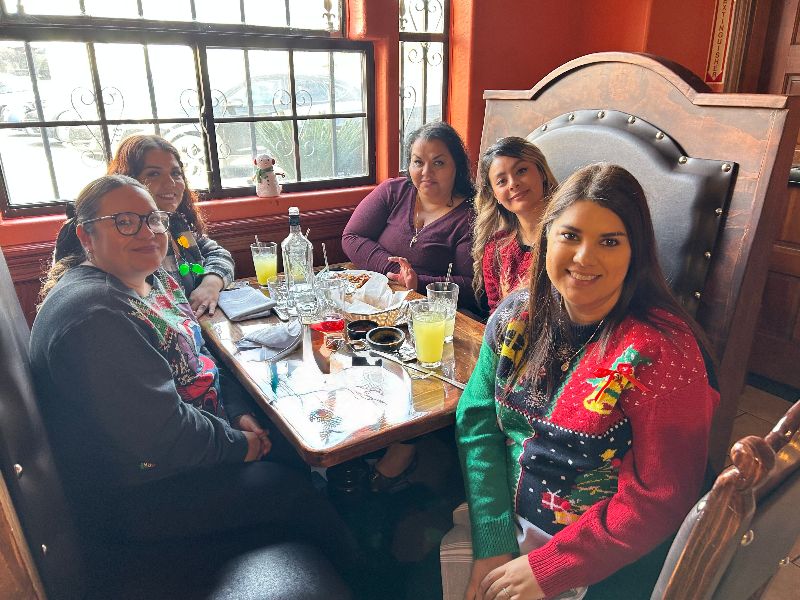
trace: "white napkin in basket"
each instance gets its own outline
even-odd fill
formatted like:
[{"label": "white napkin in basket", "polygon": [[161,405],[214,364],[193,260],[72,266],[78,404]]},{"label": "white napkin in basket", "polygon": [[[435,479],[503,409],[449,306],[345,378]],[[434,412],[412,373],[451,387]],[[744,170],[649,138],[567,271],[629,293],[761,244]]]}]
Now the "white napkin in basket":
[{"label": "white napkin in basket", "polygon": [[362,314],[372,314],[389,310],[399,307],[405,299],[410,290],[404,290],[393,292],[389,286],[380,281],[376,278],[371,278],[366,284],[354,292],[345,303],[344,310],[351,313]]}]

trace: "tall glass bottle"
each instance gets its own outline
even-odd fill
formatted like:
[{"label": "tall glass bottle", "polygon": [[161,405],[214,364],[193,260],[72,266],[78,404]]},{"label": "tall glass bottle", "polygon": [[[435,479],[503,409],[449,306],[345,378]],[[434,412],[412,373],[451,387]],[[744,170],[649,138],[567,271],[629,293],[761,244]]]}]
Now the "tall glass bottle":
[{"label": "tall glass bottle", "polygon": [[314,285],[313,256],[313,244],[301,233],[299,209],[292,206],[289,210],[289,218],[290,232],[281,245],[283,260],[283,264],[290,296],[302,321],[306,323],[313,322],[316,315],[317,301]]}]

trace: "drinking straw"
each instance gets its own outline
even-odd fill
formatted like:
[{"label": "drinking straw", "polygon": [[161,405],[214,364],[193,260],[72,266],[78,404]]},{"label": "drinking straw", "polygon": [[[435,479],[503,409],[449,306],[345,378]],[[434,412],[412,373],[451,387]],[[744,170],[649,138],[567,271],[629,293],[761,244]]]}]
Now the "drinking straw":
[{"label": "drinking straw", "polygon": [[324,259],[325,267],[326,270],[329,270],[329,267],[325,243],[323,242],[321,245]]},{"label": "drinking straw", "polygon": [[449,263],[446,275],[445,283],[449,283],[453,262]]},{"label": "drinking straw", "polygon": [[258,237],[259,236],[255,235],[255,244],[258,245],[259,243]]},{"label": "drinking straw", "polygon": [[306,232],[305,237],[308,238],[310,233],[310,228],[308,228]]}]

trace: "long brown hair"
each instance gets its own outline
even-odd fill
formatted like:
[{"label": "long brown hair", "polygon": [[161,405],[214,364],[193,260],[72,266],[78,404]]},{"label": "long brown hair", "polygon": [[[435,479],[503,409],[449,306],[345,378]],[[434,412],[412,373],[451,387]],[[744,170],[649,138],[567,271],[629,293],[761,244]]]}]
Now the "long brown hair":
[{"label": "long brown hair", "polygon": [[509,136],[498,140],[484,152],[479,163],[478,182],[478,191],[475,202],[476,218],[473,233],[473,245],[471,250],[473,261],[473,288],[477,299],[484,293],[483,258],[486,245],[494,235],[501,231],[505,231],[509,234],[495,244],[493,261],[498,265],[500,260],[500,249],[518,235],[520,228],[519,220],[515,215],[500,204],[495,197],[489,176],[489,170],[495,158],[502,156],[530,161],[536,165],[543,183],[543,200],[545,204],[557,186],[557,181],[540,149],[526,139],[515,136]]},{"label": "long brown hair", "polygon": [[527,365],[530,373],[537,373],[544,368],[549,386],[553,380],[558,361],[554,358],[553,345],[564,314],[559,294],[555,293],[546,271],[547,237],[554,222],[566,210],[579,201],[590,201],[615,213],[624,224],[631,250],[630,262],[619,300],[602,322],[599,339],[603,349],[616,328],[628,315],[669,335],[679,326],[653,312],[658,308],[684,321],[694,335],[701,349],[707,352],[709,347],[706,336],[700,327],[680,304],[669,289],[658,261],[654,231],[644,191],[634,176],[620,166],[602,163],[582,168],[569,177],[555,193],[546,207],[537,231],[537,246],[533,249],[529,304],[528,342],[521,365]]},{"label": "long brown hair", "polygon": [[[134,178],[123,175],[116,174],[101,177],[93,181],[83,188],[76,199],[74,204],[67,204],[67,219],[60,229],[56,240],[53,263],[43,281],[39,294],[40,303],[44,301],[46,296],[69,269],[82,263],[88,258],[77,234],[77,226],[88,220],[96,218],[99,208],[100,200],[111,191],[124,186],[130,186],[142,189],[149,194],[147,187]],[[91,232],[94,224],[88,223],[83,225],[87,232]]]},{"label": "long brown hair", "polygon": [[172,154],[181,168],[181,174],[185,186],[182,199],[176,212],[182,215],[197,235],[201,236],[205,234],[205,223],[201,214],[196,205],[196,193],[190,189],[179,152],[174,146],[162,137],[155,135],[134,135],[123,139],[107,170],[108,174],[120,174],[129,176],[138,180],[145,166],[145,157],[147,152],[151,150],[161,150]]}]

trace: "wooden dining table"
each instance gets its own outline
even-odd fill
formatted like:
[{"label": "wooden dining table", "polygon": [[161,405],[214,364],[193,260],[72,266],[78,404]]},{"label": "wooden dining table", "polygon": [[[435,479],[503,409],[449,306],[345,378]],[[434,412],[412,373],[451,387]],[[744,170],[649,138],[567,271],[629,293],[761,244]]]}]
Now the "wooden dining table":
[{"label": "wooden dining table", "polygon": [[[354,351],[348,343],[326,340],[326,335],[303,324],[301,342],[296,349],[277,360],[264,360],[256,351],[238,351],[236,344],[243,336],[279,322],[275,316],[233,323],[219,308],[213,317],[203,316],[201,323],[207,345],[217,358],[225,364],[255,400],[270,420],[311,466],[329,467],[399,442],[432,432],[453,423],[456,407],[462,391],[459,387],[365,351]],[[483,336],[484,324],[458,311],[456,318],[453,341],[445,345],[442,364],[435,372],[463,384],[467,382],[476,364]],[[421,296],[412,290],[409,299]]]}]

